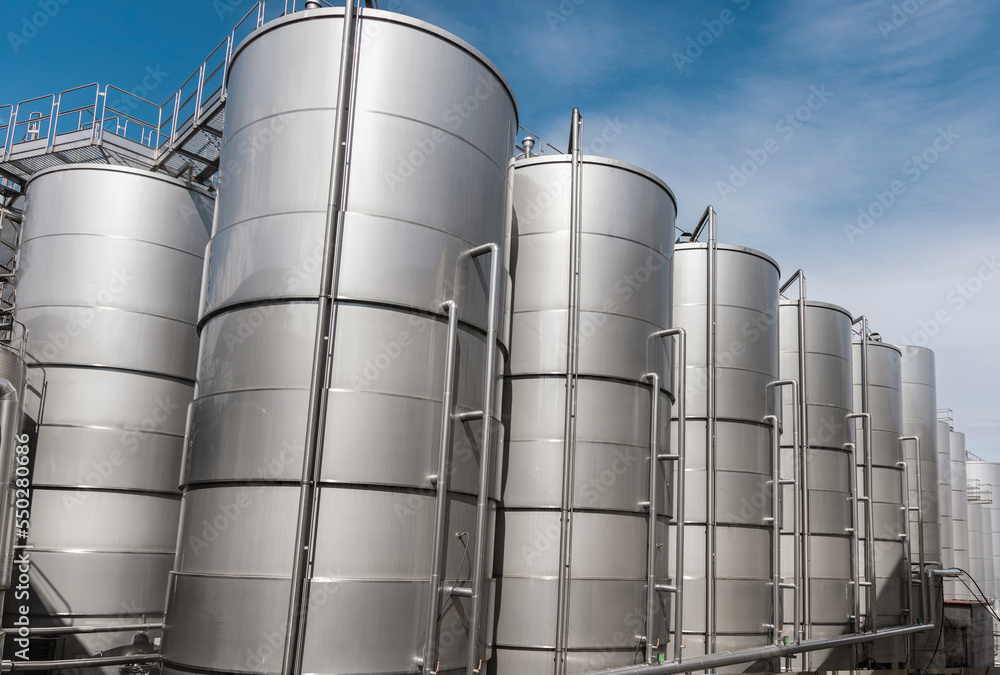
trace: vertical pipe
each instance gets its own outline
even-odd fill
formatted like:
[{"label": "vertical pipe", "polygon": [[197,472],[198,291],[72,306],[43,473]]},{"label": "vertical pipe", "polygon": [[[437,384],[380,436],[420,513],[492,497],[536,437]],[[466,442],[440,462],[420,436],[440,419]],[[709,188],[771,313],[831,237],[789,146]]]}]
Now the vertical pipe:
[{"label": "vertical pipe", "polygon": [[568,630],[569,585],[572,527],[572,500],[575,446],[576,413],[579,310],[578,303],[580,283],[581,191],[581,172],[582,158],[580,144],[582,117],[578,108],[573,108],[569,146],[571,161],[570,265],[568,308],[567,362],[564,419],[564,444],[563,451],[560,544],[558,582],[558,608],[554,674],[561,675],[565,673],[566,634]]},{"label": "vertical pipe", "polygon": [[345,2],[334,141],[324,240],[324,248],[318,300],[318,314],[310,383],[308,412],[292,568],[289,607],[286,625],[281,675],[294,675],[301,670],[300,635],[306,591],[305,577],[309,557],[308,544],[312,536],[312,515],[318,462],[321,456],[321,436],[327,398],[327,370],[332,347],[333,300],[336,291],[345,188],[346,166],[346,142],[350,114],[349,109],[355,37],[355,0]]},{"label": "vertical pipe", "polygon": [[[905,441],[912,441],[915,449],[915,471],[918,500],[916,508],[918,517],[917,521],[918,527],[918,555],[919,577],[921,585],[921,595],[920,599],[921,619],[926,621],[929,602],[925,589],[933,586],[925,581],[925,571],[926,565],[924,545],[924,525],[922,503],[920,457],[920,441],[918,436],[904,436],[899,438],[900,445],[905,457]],[[909,521],[909,510],[906,517]],[[908,574],[911,574],[908,567]]]},{"label": "vertical pipe", "polygon": [[682,659],[683,635],[684,568],[685,516],[686,424],[686,367],[687,363],[686,334],[685,329],[677,328],[678,373],[677,390],[678,400],[677,407],[678,419],[676,479],[676,502],[675,519],[677,523],[675,542],[675,573],[674,586],[676,587],[674,613],[674,661],[680,663]]},{"label": "vertical pipe", "polygon": [[[651,464],[664,460],[676,460],[675,473],[675,500],[677,505],[675,513],[676,531],[674,585],[674,662],[680,663],[682,659],[683,635],[683,578],[684,558],[685,484],[684,475],[686,468],[685,456],[686,446],[686,367],[687,363],[686,332],[683,328],[673,328],[655,332],[648,337],[647,344],[657,338],[676,336],[676,366],[678,374],[676,382],[678,427],[676,456],[658,456],[656,443],[651,431],[650,456]],[[650,556],[647,561],[652,571],[652,546],[656,532],[651,524],[649,532]],[[654,427],[658,418],[658,400],[654,400],[651,413]],[[652,663],[649,647],[651,631],[647,629],[647,662]],[[655,474],[651,467],[650,478],[651,491],[655,484]],[[647,614],[647,626],[652,624],[652,605]],[[658,397],[658,389],[654,388],[654,397]],[[649,578],[647,583],[653,583],[655,579]],[[646,377],[659,377],[653,373]]]},{"label": "vertical pipe", "polygon": [[479,644],[482,619],[483,595],[490,480],[491,476],[493,423],[492,416],[495,405],[496,357],[499,308],[501,258],[499,245],[492,242],[471,251],[472,257],[489,251],[491,255],[490,294],[488,306],[486,374],[483,391],[483,426],[477,508],[475,558],[473,566],[472,595],[467,673],[480,673],[482,658]]},{"label": "vertical pipe", "polygon": [[[911,509],[908,487],[908,472],[905,451],[905,447],[900,438],[900,445],[903,452],[903,461],[897,463],[897,467],[900,471],[901,485],[904,504],[901,510],[904,515],[904,540],[906,545],[904,551],[904,565],[907,572],[907,623],[914,624],[913,595],[912,563],[910,559],[910,539],[911,535],[909,521],[909,516]],[[923,619],[924,609],[921,605],[921,622]]]},{"label": "vertical pipe", "polygon": [[717,344],[717,225],[716,214],[713,207],[709,206],[707,211],[709,235],[707,245],[707,305],[708,309],[707,354],[707,438],[708,444],[706,458],[707,481],[706,586],[706,632],[705,643],[706,653],[713,653],[715,649],[715,593],[716,575],[715,556],[717,527],[716,496],[716,435],[717,431],[716,416]]},{"label": "vertical pipe", "polygon": [[652,638],[654,631],[653,620],[655,612],[656,596],[655,561],[656,545],[657,475],[659,467],[658,457],[659,407],[659,375],[654,372],[646,375],[651,384],[650,452],[648,479],[649,496],[648,500],[649,518],[647,532],[647,566],[645,663],[650,664],[655,663],[654,658]]},{"label": "vertical pipe", "polygon": [[852,554],[853,608],[854,632],[861,632],[860,607],[860,598],[861,592],[859,563],[860,551],[859,545],[858,500],[856,444],[852,443],[845,443],[843,447],[849,452],[850,460],[851,520],[852,526],[851,530],[852,538]]},{"label": "vertical pipe", "polygon": [[779,494],[780,486],[780,430],[777,415],[766,415],[763,422],[772,424],[772,478],[771,482],[772,504],[772,515],[770,519],[772,528],[771,557],[772,577],[772,643],[778,643],[782,623],[781,619],[780,568],[780,533],[779,510],[780,498]]},{"label": "vertical pipe", "polygon": [[861,419],[862,423],[865,453],[864,451],[864,476],[866,499],[866,550],[865,563],[868,603],[868,613],[872,632],[877,632],[877,613],[875,605],[876,591],[873,520],[872,477],[872,444],[871,417],[868,412],[848,414],[845,418],[846,420]]},{"label": "vertical pipe", "polygon": [[442,580],[445,573],[446,551],[445,525],[448,506],[448,491],[450,476],[450,450],[451,446],[456,344],[457,340],[458,308],[455,302],[449,300],[442,304],[448,314],[447,344],[443,390],[438,471],[436,478],[436,507],[434,525],[434,540],[432,552],[429,601],[427,620],[427,635],[422,664],[424,671],[437,670],[438,654],[439,618]]}]

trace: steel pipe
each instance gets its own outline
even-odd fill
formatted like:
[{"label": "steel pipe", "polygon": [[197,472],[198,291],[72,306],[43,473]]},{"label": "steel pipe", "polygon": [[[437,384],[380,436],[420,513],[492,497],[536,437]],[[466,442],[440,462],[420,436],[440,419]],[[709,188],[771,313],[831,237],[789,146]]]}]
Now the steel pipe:
[{"label": "steel pipe", "polygon": [[347,139],[351,114],[350,109],[355,61],[355,0],[349,0],[345,2],[330,178],[318,301],[317,322],[311,373],[305,442],[295,536],[288,615],[286,620],[281,675],[294,675],[301,671],[301,655],[305,632],[302,628],[308,591],[306,580],[314,546],[316,507],[316,483],[322,457],[322,431],[326,416],[328,367],[333,345],[333,307],[338,281],[344,210]]},{"label": "steel pipe", "polygon": [[[787,379],[770,382],[765,386],[765,390],[772,388],[791,387],[793,400],[792,430],[793,446],[793,502],[794,506],[793,511],[794,534],[793,545],[793,563],[794,569],[793,576],[795,589],[793,596],[793,623],[794,637],[796,644],[801,642],[800,610],[801,594],[803,584],[801,564],[801,485],[799,481],[800,461],[802,450],[799,425],[800,419],[800,387],[796,380]],[[777,518],[779,506],[775,503],[774,510]],[[775,466],[775,476],[779,475]],[[780,537],[780,527],[776,531]],[[780,559],[776,564],[780,567]],[[776,441],[780,445],[780,438]],[[776,426],[775,433],[779,432]]]},{"label": "steel pipe", "polygon": [[566,668],[565,657],[568,628],[569,582],[571,567],[572,521],[572,502],[575,470],[576,406],[579,356],[578,352],[579,340],[580,254],[582,195],[582,152],[580,135],[583,119],[578,108],[573,108],[568,152],[571,156],[570,217],[570,277],[568,303],[567,363],[566,382],[566,400],[564,412],[564,436],[558,583],[558,595],[556,643],[556,675],[564,675]]},{"label": "steel pipe", "polygon": [[467,253],[472,258],[487,254],[491,255],[491,262],[486,342],[487,346],[486,363],[486,376],[483,388],[483,425],[477,507],[475,553],[473,569],[471,609],[467,671],[470,675],[480,671],[482,660],[479,647],[479,639],[482,617],[484,576],[486,552],[488,509],[491,472],[491,450],[493,431],[492,415],[495,399],[497,333],[501,286],[500,281],[501,257],[499,244],[489,243],[473,249]]},{"label": "steel pipe", "polygon": [[866,521],[866,548],[865,563],[868,603],[867,609],[871,632],[877,632],[877,613],[875,609],[876,597],[876,578],[874,548],[873,506],[872,465],[872,442],[871,415],[867,412],[849,414],[845,416],[845,422],[855,419],[862,419],[862,424],[865,453],[863,474],[865,485]]},{"label": "steel pipe", "polygon": [[149,655],[122,656],[43,661],[16,661],[4,660],[0,666],[0,672],[25,671],[45,671],[86,668],[119,665],[127,665],[159,662],[162,658],[157,654]]},{"label": "steel pipe", "polygon": [[441,304],[448,315],[448,329],[443,389],[438,471],[436,478],[436,495],[434,529],[427,622],[427,636],[421,665],[435,665],[438,661],[439,618],[442,581],[445,573],[446,553],[446,540],[445,529],[448,506],[448,495],[453,419],[452,421],[458,321],[458,305],[450,300]]},{"label": "steel pipe", "polygon": [[144,623],[140,624],[132,624],[96,626],[61,626],[34,628],[29,628],[29,636],[66,635],[120,632],[128,632],[133,631],[144,632],[163,629],[163,623]]},{"label": "steel pipe", "polygon": [[[686,331],[682,328],[672,328],[655,332],[648,337],[647,342],[657,339],[674,336],[677,356],[676,367],[678,374],[676,383],[678,428],[677,437],[677,452],[673,455],[657,455],[657,443],[651,437],[651,467],[655,464],[654,457],[659,461],[676,461],[675,472],[675,514],[676,530],[675,555],[674,591],[674,662],[678,663],[682,662],[683,632],[683,610],[685,519],[685,507],[686,401],[686,366],[687,362],[686,339]],[[654,385],[652,405],[658,407],[658,387]],[[649,634],[647,630],[647,662],[652,663],[651,659]],[[652,551],[655,533],[650,525],[650,547]],[[655,474],[651,468],[651,490],[654,484]],[[654,427],[657,419],[656,407],[652,414]],[[647,625],[651,625],[652,616],[650,612],[647,616]],[[651,506],[651,514],[655,512]]]},{"label": "steel pipe", "polygon": [[859,565],[860,546],[857,507],[858,503],[857,492],[857,474],[856,445],[852,443],[846,443],[842,446],[850,453],[850,481],[851,494],[849,498],[851,505],[852,563],[854,628],[856,632],[861,632],[860,606],[861,584]]},{"label": "steel pipe", "polygon": [[770,518],[772,529],[771,553],[772,557],[771,565],[772,571],[772,642],[777,642],[782,625],[780,583],[781,576],[780,569],[780,521],[779,516],[780,492],[780,427],[777,415],[766,415],[763,421],[772,425],[772,477],[771,481],[772,513]]},{"label": "steel pipe", "polygon": [[[904,460],[897,463],[897,467],[900,471],[903,500],[904,503],[900,510],[904,513],[904,532],[902,536],[906,545],[904,549],[904,567],[907,572],[907,610],[909,624],[914,622],[912,564],[910,558],[909,544],[911,535],[909,523],[909,516],[911,509],[908,488],[908,473],[904,450],[903,456]],[[921,599],[921,621],[924,617],[924,607]]]},{"label": "steel pipe", "polygon": [[[905,461],[906,457],[905,446],[906,441],[913,441],[915,450],[915,473],[918,502],[916,508],[917,512],[918,538],[918,552],[919,578],[921,582],[921,593],[920,602],[922,619],[926,619],[930,600],[927,596],[927,586],[924,582],[924,573],[926,566],[924,544],[924,528],[920,460],[920,441],[918,436],[900,436],[898,440]],[[908,575],[911,574],[909,564],[907,568]],[[907,523],[909,519],[909,508],[907,514]]]},{"label": "steel pipe", "polygon": [[664,664],[649,666],[628,666],[588,672],[584,675],[671,675],[699,670],[708,670],[762,660],[779,658],[794,654],[841,647],[914,634],[934,629],[935,624],[920,624],[888,628],[877,633],[859,633],[806,641],[799,644],[773,645],[730,652],[722,652],[689,659],[681,664]]}]

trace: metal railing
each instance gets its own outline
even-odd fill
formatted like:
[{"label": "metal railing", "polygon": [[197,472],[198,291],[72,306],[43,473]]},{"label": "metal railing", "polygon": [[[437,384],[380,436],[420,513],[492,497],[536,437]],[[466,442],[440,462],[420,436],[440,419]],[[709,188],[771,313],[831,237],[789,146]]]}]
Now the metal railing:
[{"label": "metal railing", "polygon": [[[90,131],[89,142],[116,145],[119,138],[132,142],[120,144],[134,154],[138,152],[151,169],[157,170],[209,119],[224,106],[228,84],[228,71],[236,50],[244,39],[267,22],[304,9],[296,0],[261,0],[253,5],[226,37],[222,39],[176,91],[159,105],[112,85],[89,84],[14,104],[0,105],[0,163],[17,159],[19,151],[34,153],[55,151],[63,142],[88,142],[79,132]],[[92,88],[94,92],[93,102],[63,108],[65,98]],[[321,6],[334,7],[330,2],[320,1]],[[205,157],[206,164],[213,160]]]}]

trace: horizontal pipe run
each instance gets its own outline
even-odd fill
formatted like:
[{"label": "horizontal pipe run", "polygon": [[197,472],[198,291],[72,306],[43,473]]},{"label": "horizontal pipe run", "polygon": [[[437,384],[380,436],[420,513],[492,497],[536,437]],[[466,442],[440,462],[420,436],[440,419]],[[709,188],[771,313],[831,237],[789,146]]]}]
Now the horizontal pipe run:
[{"label": "horizontal pipe run", "polygon": [[[29,636],[64,635],[121,632],[127,632],[131,631],[142,632],[163,629],[163,623],[144,623],[140,624],[93,626],[64,626],[29,628]],[[17,629],[10,629],[11,633]]]},{"label": "horizontal pipe run", "polygon": [[858,633],[828,638],[805,641],[798,644],[780,645],[773,645],[732,652],[724,652],[687,659],[682,663],[670,663],[648,666],[629,666],[593,671],[585,675],[667,675],[712,669],[762,660],[778,658],[790,655],[875,641],[927,631],[935,628],[934,623],[885,628],[876,633]]},{"label": "horizontal pipe run", "polygon": [[161,657],[157,654],[148,655],[122,656],[44,661],[14,661],[4,660],[0,666],[0,672],[23,671],[43,671],[73,669],[119,665],[127,665],[159,662]]},{"label": "horizontal pipe run", "polygon": [[960,570],[956,569],[927,569],[926,573],[928,577],[959,577],[964,573]]}]

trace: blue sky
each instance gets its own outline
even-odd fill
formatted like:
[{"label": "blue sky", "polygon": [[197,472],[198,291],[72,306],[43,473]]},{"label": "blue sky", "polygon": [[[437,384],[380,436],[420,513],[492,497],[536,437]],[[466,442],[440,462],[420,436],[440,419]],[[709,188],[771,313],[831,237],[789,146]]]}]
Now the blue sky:
[{"label": "blue sky", "polygon": [[[395,0],[397,11],[427,20],[471,42],[496,63],[515,89],[522,123],[559,147],[565,146],[571,108],[579,105],[585,117],[584,142],[590,151],[637,164],[661,176],[679,197],[679,224],[690,227],[709,202],[720,211],[720,240],[759,248],[778,260],[786,276],[801,266],[807,271],[811,299],[833,302],[868,317],[887,341],[928,345],[937,354],[939,407],[951,407],[973,453],[1000,461],[1000,188],[997,171],[1000,155],[1000,7],[994,2],[964,0],[846,1],[834,3],[746,0],[603,2],[599,0],[480,0],[465,3]],[[0,105],[96,81],[131,89],[158,80],[147,97],[162,103],[254,4],[247,0],[174,0],[169,3],[67,0],[0,1],[4,35],[0,43]],[[34,16],[47,10],[49,16],[35,33],[28,27]]]}]

